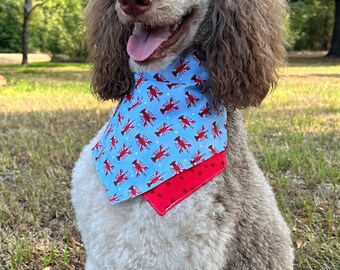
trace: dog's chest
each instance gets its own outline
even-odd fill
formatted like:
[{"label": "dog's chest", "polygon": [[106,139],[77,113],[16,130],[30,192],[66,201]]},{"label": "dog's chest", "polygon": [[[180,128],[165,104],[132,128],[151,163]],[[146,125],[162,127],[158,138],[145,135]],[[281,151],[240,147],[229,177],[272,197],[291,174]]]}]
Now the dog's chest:
[{"label": "dog's chest", "polygon": [[141,196],[113,206],[108,203],[106,195],[98,178],[92,159],[90,150],[98,136],[84,150],[74,170],[73,177],[73,202],[75,206],[79,226],[88,254],[97,254],[93,261],[100,263],[102,269],[213,269],[222,269],[225,260],[223,255],[226,251],[226,244],[230,236],[229,227],[218,223],[215,217],[224,215],[225,208],[214,200],[218,194],[222,176],[216,178],[173,209],[163,217],[159,216],[154,210]]}]

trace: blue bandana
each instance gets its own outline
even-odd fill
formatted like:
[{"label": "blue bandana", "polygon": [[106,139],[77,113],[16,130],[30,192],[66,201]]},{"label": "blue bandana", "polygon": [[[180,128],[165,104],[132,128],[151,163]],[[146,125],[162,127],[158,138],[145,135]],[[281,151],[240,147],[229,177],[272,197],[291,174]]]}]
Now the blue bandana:
[{"label": "blue bandana", "polygon": [[120,102],[109,122],[104,133],[92,150],[96,168],[100,179],[105,187],[111,203],[115,204],[144,193],[152,189],[176,175],[197,165],[226,149],[227,142],[227,131],[225,127],[227,119],[226,109],[221,105],[214,105],[213,97],[209,88],[204,87],[208,77],[208,72],[201,61],[198,53],[194,52],[183,57],[178,57],[171,65],[157,73],[135,73],[135,85],[130,91]]}]

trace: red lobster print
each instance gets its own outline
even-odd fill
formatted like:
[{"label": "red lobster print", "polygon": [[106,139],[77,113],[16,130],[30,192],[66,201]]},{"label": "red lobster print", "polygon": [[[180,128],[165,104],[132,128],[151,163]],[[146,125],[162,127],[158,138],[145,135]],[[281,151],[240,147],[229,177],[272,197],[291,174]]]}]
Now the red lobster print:
[{"label": "red lobster print", "polygon": [[174,89],[178,88],[183,85],[185,85],[185,83],[170,83],[172,84],[167,84],[167,87],[170,89]]},{"label": "red lobster print", "polygon": [[155,174],[152,176],[150,180],[147,184],[148,187],[152,187],[150,186],[157,184],[157,183],[162,181],[165,179],[162,177],[164,174],[165,173],[160,174],[158,170],[157,170]]},{"label": "red lobster print", "polygon": [[156,100],[160,101],[159,96],[162,96],[163,94],[160,90],[160,89],[152,85],[147,88],[148,90],[148,92],[147,93],[150,99],[150,103],[151,102],[155,99],[158,99]]},{"label": "red lobster print", "polygon": [[167,151],[170,149],[168,148],[164,149],[162,144],[161,146],[160,144],[160,147],[156,150],[151,158],[152,161],[154,162],[162,160],[166,157],[170,156],[170,155]]},{"label": "red lobster print", "polygon": [[214,138],[221,137],[219,136],[223,133],[219,128],[216,121],[214,122],[213,123],[213,130]]},{"label": "red lobster print", "polygon": [[167,123],[163,123],[163,125],[159,127],[157,131],[155,133],[157,137],[160,137],[162,134],[162,136],[168,134],[168,133],[173,131],[173,130],[172,126],[174,125],[168,125]]},{"label": "red lobster print", "polygon": [[108,160],[107,158],[104,162],[104,169],[106,177],[109,173],[112,173],[112,170],[114,167]]},{"label": "red lobster print", "polygon": [[196,75],[195,75],[190,79],[195,82],[195,86],[199,86],[204,84],[206,80],[205,80],[202,78]]},{"label": "red lobster print", "polygon": [[155,79],[159,82],[163,82],[168,83],[170,82],[161,74],[157,73],[152,77]]},{"label": "red lobster print", "polygon": [[177,118],[180,120],[180,124],[182,125],[183,129],[186,129],[189,125],[189,127],[194,128],[191,126],[197,122],[193,120],[188,117],[186,117],[183,115],[182,115]]},{"label": "red lobster print", "polygon": [[193,105],[195,108],[196,106],[196,102],[200,101],[199,100],[199,98],[198,98],[192,94],[188,91],[185,92],[186,98],[185,98],[188,109],[189,108]]},{"label": "red lobster print", "polygon": [[138,146],[140,151],[143,151],[144,149],[145,148],[149,150],[149,146],[147,146],[153,143],[147,138],[147,137],[140,134],[140,133],[135,136],[135,137],[137,145]]},{"label": "red lobster print", "polygon": [[198,131],[194,137],[196,141],[203,141],[203,140],[208,138],[207,133],[207,129],[206,131],[205,126],[201,126],[203,127],[199,130]]},{"label": "red lobster print", "polygon": [[122,113],[120,111],[118,114],[118,123],[121,124],[121,123],[124,119],[124,117]]},{"label": "red lobster print", "polygon": [[197,61],[200,67],[203,65],[203,60],[201,56],[198,51],[195,51],[193,54],[193,59],[194,57],[195,61]]},{"label": "red lobster print", "polygon": [[208,103],[208,101],[205,106],[201,108],[200,112],[197,114],[201,117],[204,117],[208,115],[211,115],[211,111],[210,111],[211,109]]},{"label": "red lobster print", "polygon": [[115,203],[120,201],[120,197],[122,196],[118,196],[116,192],[114,195],[110,197],[109,201],[111,202],[109,203]]},{"label": "red lobster print", "polygon": [[137,89],[146,81],[148,80],[144,77],[142,76],[141,76],[137,78],[135,85],[135,89]]},{"label": "red lobster print", "polygon": [[218,116],[222,115],[223,112],[223,108],[222,110],[221,106],[215,104],[214,107],[215,112],[216,110],[217,115],[220,115]]},{"label": "red lobster print", "polygon": [[174,111],[179,109],[178,105],[177,107],[176,105],[180,102],[178,101],[174,102],[173,98],[171,96],[170,100],[164,103],[162,108],[160,110],[162,114],[165,114],[165,112],[170,113]]},{"label": "red lobster print", "polygon": [[183,151],[184,150],[188,152],[190,151],[188,149],[192,146],[186,139],[182,138],[179,136],[178,136],[174,139],[176,142],[176,146],[179,150],[179,153],[182,153]]},{"label": "red lobster print", "polygon": [[151,112],[146,110],[147,109],[144,109],[140,111],[141,117],[140,117],[143,122],[143,125],[144,127],[148,125],[149,122],[152,126],[153,125],[152,122],[156,120],[156,116],[155,118],[154,116]]},{"label": "red lobster print", "polygon": [[128,146],[124,143],[122,147],[119,151],[119,153],[117,157],[118,162],[119,161],[126,158],[127,156],[132,154],[132,152],[130,150],[131,146],[127,147]]},{"label": "red lobster print", "polygon": [[205,156],[201,154],[200,150],[198,150],[197,153],[195,153],[190,161],[190,162],[193,166],[198,164],[199,163],[203,161],[203,156]]},{"label": "red lobster print", "polygon": [[128,171],[124,172],[123,171],[121,168],[119,172],[115,177],[115,181],[113,183],[116,187],[119,184],[123,183],[123,182],[128,180],[128,177],[126,176],[127,172]]},{"label": "red lobster print", "polygon": [[177,64],[175,68],[172,72],[172,73],[176,78],[179,75],[181,75],[185,73],[185,72],[190,70],[191,69],[189,65],[188,66],[189,62],[190,61],[184,62],[184,59],[180,59],[179,63]]},{"label": "red lobster print", "polygon": [[110,140],[110,152],[113,148],[117,149],[116,148],[118,141],[114,135]]},{"label": "red lobster print", "polygon": [[111,125],[107,130],[106,132],[105,139],[113,132],[113,128]]},{"label": "red lobster print", "polygon": [[208,148],[209,149],[212,156],[219,154],[218,153],[217,149],[216,148],[215,149],[213,145],[209,145]]},{"label": "red lobster print", "polygon": [[91,150],[91,151],[98,150],[100,150],[98,149],[102,147],[102,145],[101,141],[98,141]]},{"label": "red lobster print", "polygon": [[203,86],[201,91],[200,91],[202,95],[206,95],[207,91],[208,93],[209,88],[205,86]]},{"label": "red lobster print", "polygon": [[128,93],[125,97],[125,101],[123,103],[131,102],[134,96],[130,93]]},{"label": "red lobster print", "polygon": [[142,104],[142,98],[140,97],[139,96],[137,100],[130,108],[129,106],[128,111],[130,111],[134,109],[140,105]]},{"label": "red lobster print", "polygon": [[141,174],[146,175],[145,172],[147,169],[148,171],[148,167],[144,165],[141,161],[134,160],[132,163],[133,167],[134,172],[135,170],[136,176],[137,177],[141,176],[139,175]]},{"label": "red lobster print", "polygon": [[135,128],[133,124],[134,123],[134,119],[132,122],[129,118],[128,121],[125,125],[122,131],[121,130],[121,135],[125,135],[131,131],[131,130]]},{"label": "red lobster print", "polygon": [[105,153],[105,149],[103,149],[95,159],[95,161],[99,161],[97,160],[100,159]]},{"label": "red lobster print", "polygon": [[133,198],[141,194],[141,192],[138,188],[133,185],[129,187],[129,189],[128,193],[130,198]]},{"label": "red lobster print", "polygon": [[183,166],[182,164],[178,162],[177,164],[176,161],[172,161],[170,164],[171,168],[170,169],[172,173],[177,174],[181,173],[183,170]]}]

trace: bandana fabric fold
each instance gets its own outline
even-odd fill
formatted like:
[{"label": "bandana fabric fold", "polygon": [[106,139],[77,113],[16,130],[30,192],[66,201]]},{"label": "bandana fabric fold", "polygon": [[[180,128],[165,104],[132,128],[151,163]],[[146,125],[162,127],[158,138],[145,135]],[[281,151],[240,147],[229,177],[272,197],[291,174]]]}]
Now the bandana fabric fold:
[{"label": "bandana fabric fold", "polygon": [[[92,149],[92,153],[98,174],[107,192],[112,205],[148,192],[176,176],[177,177],[196,166],[201,164],[225,151],[227,144],[227,135],[226,126],[227,116],[225,107],[213,104],[213,97],[209,88],[205,88],[205,83],[208,79],[208,72],[201,61],[198,53],[194,52],[183,57],[179,57],[167,68],[157,73],[149,73],[135,74],[135,85],[130,91],[120,102],[115,112],[111,118],[101,138]],[[200,183],[206,183],[211,177],[205,177]],[[170,207],[165,206],[163,210],[156,211],[160,214]],[[163,187],[162,192],[167,192]]]}]

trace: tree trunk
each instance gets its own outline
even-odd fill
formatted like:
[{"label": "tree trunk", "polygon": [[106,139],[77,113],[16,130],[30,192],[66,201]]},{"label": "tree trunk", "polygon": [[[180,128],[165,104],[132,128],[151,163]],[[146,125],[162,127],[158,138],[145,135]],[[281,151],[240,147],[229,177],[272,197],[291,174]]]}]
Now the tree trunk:
[{"label": "tree trunk", "polygon": [[331,45],[331,47],[327,55],[329,57],[340,57],[340,0],[335,0],[335,18],[333,31],[333,35]]},{"label": "tree trunk", "polygon": [[29,33],[29,24],[30,14],[32,10],[32,0],[25,0],[24,7],[24,19],[23,24],[22,43],[22,65],[26,65],[28,62],[28,53]]}]

